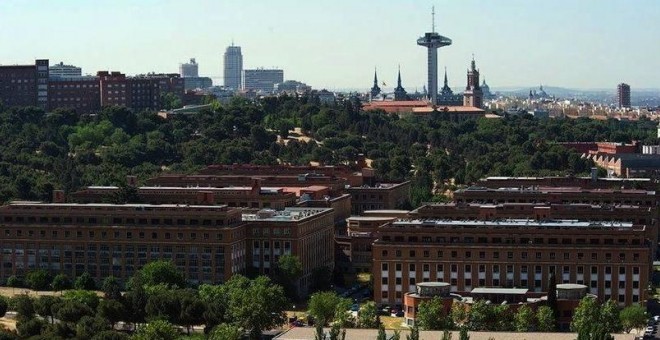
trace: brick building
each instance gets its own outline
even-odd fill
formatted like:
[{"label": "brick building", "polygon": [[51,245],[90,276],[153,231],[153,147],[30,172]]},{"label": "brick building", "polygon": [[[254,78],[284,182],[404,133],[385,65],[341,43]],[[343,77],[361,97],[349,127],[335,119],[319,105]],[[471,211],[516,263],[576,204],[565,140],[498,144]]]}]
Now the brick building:
[{"label": "brick building", "polygon": [[14,106],[37,106],[45,109],[48,101],[48,74],[49,60],[45,59],[37,59],[34,65],[18,65],[0,66],[0,102],[9,107]]},{"label": "brick building", "polygon": [[651,270],[652,246],[646,238],[646,225],[634,225],[629,222],[582,222],[574,220],[554,220],[540,221],[516,219],[503,219],[486,221],[437,219],[402,219],[380,227],[378,240],[373,243],[373,254],[374,298],[377,303],[392,304],[401,304],[405,293],[415,290],[416,282],[450,282],[451,292],[466,292],[478,287],[526,288],[535,292],[547,291],[547,284],[550,273],[556,273],[558,283],[575,283],[589,286],[590,292],[606,299],[612,298],[624,305],[646,301],[645,291]]},{"label": "brick building", "polygon": [[352,210],[353,214],[359,214],[367,210],[380,210],[401,209],[410,205],[410,181],[406,181],[401,183],[385,183],[373,185],[365,185],[353,187],[349,187],[347,190],[352,197]]},{"label": "brick building", "polygon": [[82,77],[71,77],[67,78],[63,77],[53,78],[49,79],[48,88],[48,108],[51,109],[59,108],[70,109],[82,114],[98,112],[101,108],[101,95],[99,81],[99,77],[87,76]]}]

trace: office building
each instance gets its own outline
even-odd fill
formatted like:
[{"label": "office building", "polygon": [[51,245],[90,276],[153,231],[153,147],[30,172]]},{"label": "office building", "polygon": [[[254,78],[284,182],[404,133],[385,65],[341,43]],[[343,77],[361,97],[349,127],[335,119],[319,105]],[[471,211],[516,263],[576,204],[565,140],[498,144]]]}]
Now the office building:
[{"label": "office building", "polygon": [[630,95],[630,87],[628,84],[624,83],[620,83],[617,87],[617,97],[618,107],[621,108],[630,108],[631,106]]},{"label": "office building", "polygon": [[48,102],[48,72],[49,61],[46,59],[37,59],[34,65],[20,65],[0,66],[0,100],[6,107],[15,106],[37,106],[46,109]]},{"label": "office building", "polygon": [[99,78],[94,76],[78,76],[76,77],[50,77],[48,84],[48,109],[52,110],[59,108],[72,110],[79,114],[97,113],[101,108]]},{"label": "office building", "polygon": [[191,58],[189,63],[183,63],[179,65],[179,72],[180,76],[184,78],[193,77],[199,77],[198,66],[197,62],[196,62],[195,58]]},{"label": "office building", "polygon": [[434,106],[437,102],[438,90],[438,80],[437,59],[438,49],[441,47],[452,45],[452,40],[435,32],[435,27],[434,18],[435,14],[433,9],[432,13],[433,19],[431,32],[428,32],[417,40],[417,45],[424,46],[427,50],[427,84],[428,98]]},{"label": "office building", "polygon": [[374,185],[370,185],[352,186],[347,188],[347,192],[352,196],[351,205],[352,203],[352,213],[358,215],[367,210],[389,210],[410,208],[410,190],[411,184],[409,180],[401,183],[378,183]]},{"label": "office building", "polygon": [[236,91],[240,90],[242,85],[243,65],[243,59],[240,46],[234,46],[232,42],[232,45],[227,47],[224,56],[224,87]]},{"label": "office building", "polygon": [[613,299],[622,305],[645,302],[651,267],[652,247],[646,238],[648,226],[616,221],[599,222],[595,221],[509,219],[485,220],[417,219],[400,219],[379,228],[379,238],[373,244],[374,297],[377,303],[390,304],[402,304],[404,293],[415,291],[415,285],[419,282],[449,282],[451,292],[469,292],[478,287],[495,287],[527,289],[536,292],[547,292],[549,278],[552,273],[556,275],[558,283],[574,283],[588,286],[590,292],[604,299]]},{"label": "office building", "polygon": [[65,65],[62,61],[58,64],[50,65],[49,68],[49,78],[73,78],[82,76],[82,72],[81,68],[71,65]]},{"label": "office building", "polygon": [[212,87],[213,86],[212,79],[209,77],[185,77],[187,78],[183,78],[184,82],[184,86],[186,91],[190,90],[201,89],[207,89]]},{"label": "office building", "polygon": [[247,91],[252,90],[266,94],[273,93],[275,89],[275,84],[281,83],[284,81],[283,70],[279,69],[266,69],[261,68],[257,69],[247,69],[243,71],[243,84],[242,89]]}]

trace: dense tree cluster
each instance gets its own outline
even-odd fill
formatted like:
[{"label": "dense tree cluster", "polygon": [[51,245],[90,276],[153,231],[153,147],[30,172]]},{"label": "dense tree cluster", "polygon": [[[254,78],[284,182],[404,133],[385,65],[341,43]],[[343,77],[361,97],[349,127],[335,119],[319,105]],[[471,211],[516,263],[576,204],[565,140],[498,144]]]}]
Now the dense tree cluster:
[{"label": "dense tree cluster", "polygon": [[[117,185],[123,183],[127,174],[137,175],[140,181],[164,171],[193,172],[211,163],[306,164],[311,161],[333,164],[356,162],[360,153],[368,157],[382,180],[413,179],[413,204],[430,199],[432,187],[440,192],[444,185],[470,183],[485,175],[542,175],[586,172],[592,164],[573,153],[553,143],[559,141],[589,141],[604,140],[626,142],[633,140],[654,142],[655,123],[644,119],[639,122],[553,119],[545,120],[517,117],[453,123],[445,119],[442,113],[435,113],[428,117],[401,118],[381,112],[363,112],[358,100],[348,100],[335,106],[321,105],[315,97],[292,97],[282,96],[250,101],[236,97],[228,104],[213,103],[212,109],[193,115],[182,115],[165,120],[149,112],[135,112],[119,107],[107,107],[96,115],[80,116],[63,109],[48,114],[36,108],[0,108],[0,201],[14,198],[49,200],[54,187],[69,192],[85,185]],[[278,135],[286,138],[293,127],[299,127],[308,139],[288,139],[285,144],[278,142]]]},{"label": "dense tree cluster", "polygon": [[[35,299],[25,294],[18,294],[8,302],[0,297],[0,318],[8,309],[17,312],[16,332],[0,331],[0,338],[21,339],[25,338],[44,339],[130,339],[150,340],[194,338],[193,327],[197,327],[198,334],[202,327],[206,336],[201,338],[238,340],[246,336],[252,339],[259,339],[263,330],[277,328],[287,321],[283,310],[290,304],[281,286],[273,283],[263,275],[252,280],[237,274],[222,285],[201,285],[197,289],[189,288],[172,262],[155,261],[149,263],[134,275],[127,285],[127,291],[122,294],[120,283],[112,276],[102,282],[103,298],[96,291],[83,289],[97,286],[93,283],[85,282],[89,275],[83,275],[75,280],[77,289],[64,291],[61,295],[42,295]],[[57,290],[55,283],[65,279],[51,282],[52,289]]]}]

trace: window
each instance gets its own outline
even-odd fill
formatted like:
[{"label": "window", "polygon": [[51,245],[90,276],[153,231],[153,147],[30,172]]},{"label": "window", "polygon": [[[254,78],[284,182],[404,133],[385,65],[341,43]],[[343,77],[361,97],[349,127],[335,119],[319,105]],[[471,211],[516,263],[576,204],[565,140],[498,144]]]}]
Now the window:
[{"label": "window", "polygon": [[402,267],[401,263],[396,263],[395,268],[396,271],[401,271],[402,269]]},{"label": "window", "polygon": [[383,277],[381,280],[381,282],[382,284],[387,285],[388,283],[388,279],[387,277]]},{"label": "window", "polygon": [[410,258],[414,258],[416,254],[414,250],[410,250],[409,252],[409,256]]},{"label": "window", "polygon": [[437,256],[438,258],[442,258],[443,256],[443,251],[437,251]]},{"label": "window", "polygon": [[442,272],[444,271],[443,264],[437,264],[436,269],[437,272]]},{"label": "window", "polygon": [[388,251],[386,250],[382,250],[382,257],[387,257],[388,253]]},{"label": "window", "polygon": [[415,264],[409,264],[409,270],[410,272],[414,272],[416,269],[416,268]]}]

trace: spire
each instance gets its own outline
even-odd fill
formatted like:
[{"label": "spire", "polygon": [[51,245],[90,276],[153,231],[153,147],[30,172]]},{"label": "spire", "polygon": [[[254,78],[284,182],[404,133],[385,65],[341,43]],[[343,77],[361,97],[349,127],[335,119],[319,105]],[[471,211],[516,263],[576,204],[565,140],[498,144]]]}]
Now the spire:
[{"label": "spire", "polygon": [[400,64],[398,67],[398,74],[397,87],[400,88],[402,87],[401,83],[401,79]]},{"label": "spire", "polygon": [[374,82],[372,87],[370,91],[370,93],[372,97],[376,97],[381,91],[380,87],[378,85],[377,72],[375,67],[374,69]]},{"label": "spire", "polygon": [[476,70],[476,64],[474,56],[474,52],[472,55],[471,68],[473,71]]},{"label": "spire", "polygon": [[445,66],[444,71],[445,71],[444,74],[444,87],[448,87],[447,69]]},{"label": "spire", "polygon": [[432,6],[432,33],[435,33],[435,13],[434,6]]},{"label": "spire", "polygon": [[378,82],[377,75],[377,71],[375,66],[374,71],[374,87],[377,87]]}]

